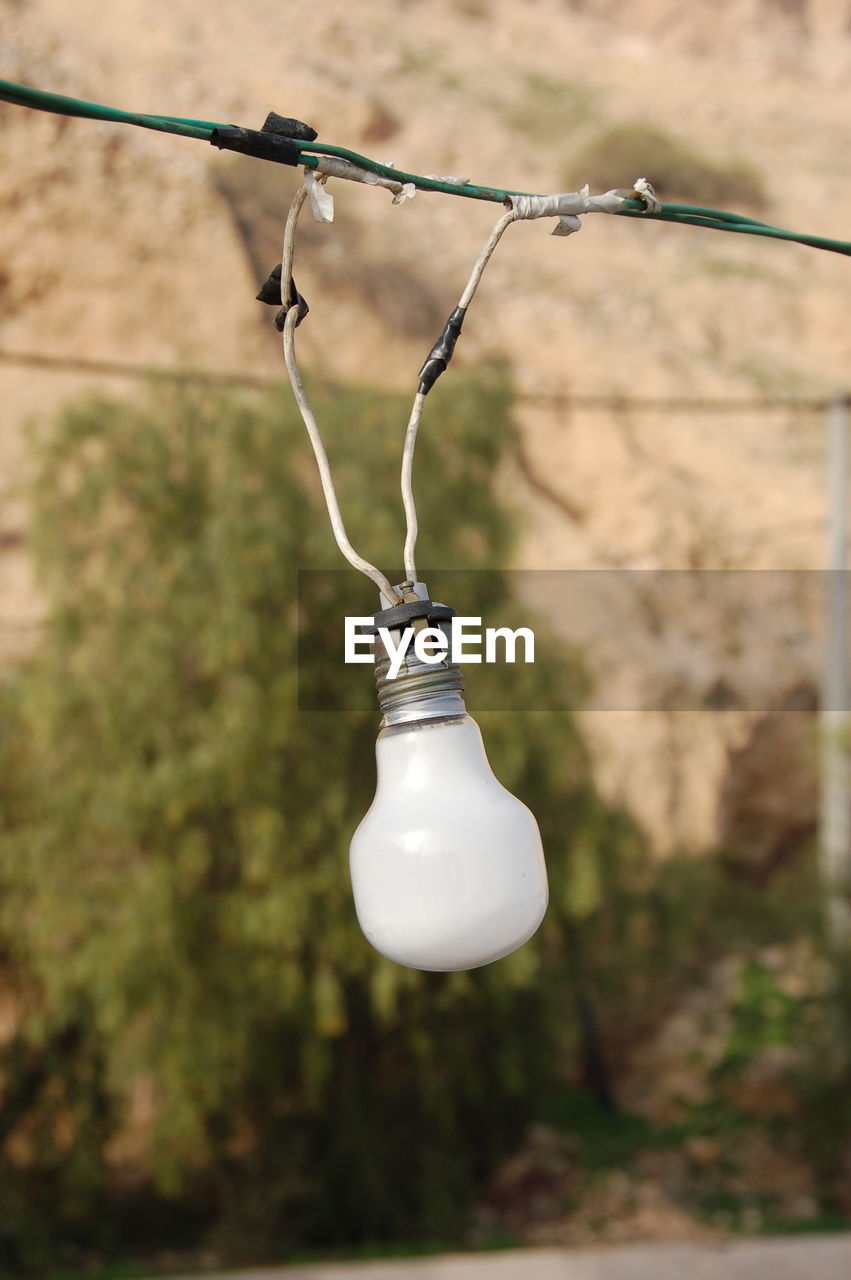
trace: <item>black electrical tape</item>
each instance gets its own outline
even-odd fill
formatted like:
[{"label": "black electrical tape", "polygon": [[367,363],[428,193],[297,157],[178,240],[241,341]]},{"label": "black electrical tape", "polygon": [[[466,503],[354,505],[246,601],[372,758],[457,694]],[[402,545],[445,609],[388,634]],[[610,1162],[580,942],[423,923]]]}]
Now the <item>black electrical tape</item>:
[{"label": "black electrical tape", "polygon": [[[309,306],[305,298],[299,293],[291,276],[285,301],[286,305],[279,310],[275,318],[275,326],[279,332],[283,331],[286,314],[294,306],[298,306],[298,316],[295,328],[299,325],[309,312]],[[282,264],[278,264],[272,271],[255,298],[266,304],[280,307],[281,301],[281,280]]]},{"label": "black electrical tape", "polygon": [[407,623],[415,619],[424,618],[430,623],[438,624],[455,616],[456,611],[450,607],[430,600],[417,600],[407,603],[403,603],[373,615],[373,625],[363,627],[362,634],[376,634],[379,627],[396,630],[402,630]]},{"label": "black electrical tape", "polygon": [[289,310],[295,306],[299,309],[295,325],[296,329],[309,312],[309,307],[307,301],[297,290],[293,276],[291,274],[288,285],[285,304],[275,317],[275,325],[279,332],[283,331],[285,318]]},{"label": "black electrical tape", "polygon": [[274,112],[270,112],[267,117],[262,127],[262,131],[290,138],[309,142],[315,140],[318,136],[317,131],[307,124],[297,119],[280,116]]},{"label": "black electrical tape", "polygon": [[419,373],[419,393],[424,395],[428,393],[438,378],[446,369],[452,357],[457,340],[460,335],[466,309],[461,307],[456,307],[448,319],[440,336],[433,346]]},{"label": "black electrical tape", "polygon": [[245,129],[234,126],[214,128],[210,140],[213,146],[295,167],[299,163],[301,150],[297,142],[272,132],[264,132]]},{"label": "black electrical tape", "polygon": [[282,264],[279,263],[272,271],[256,296],[256,300],[268,305],[281,305],[281,280]]}]

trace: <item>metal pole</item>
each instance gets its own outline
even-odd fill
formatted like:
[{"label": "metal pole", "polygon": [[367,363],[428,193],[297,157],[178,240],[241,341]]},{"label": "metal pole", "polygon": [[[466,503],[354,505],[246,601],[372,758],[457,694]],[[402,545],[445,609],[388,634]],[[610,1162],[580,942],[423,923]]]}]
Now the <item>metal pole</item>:
[{"label": "metal pole", "polygon": [[844,396],[833,401],[828,409],[828,517],[827,632],[821,710],[822,748],[820,833],[820,876],[824,898],[826,937],[832,949],[845,952],[851,939],[851,903],[848,896],[851,880],[851,773],[849,768],[848,709],[847,546],[848,398]]}]

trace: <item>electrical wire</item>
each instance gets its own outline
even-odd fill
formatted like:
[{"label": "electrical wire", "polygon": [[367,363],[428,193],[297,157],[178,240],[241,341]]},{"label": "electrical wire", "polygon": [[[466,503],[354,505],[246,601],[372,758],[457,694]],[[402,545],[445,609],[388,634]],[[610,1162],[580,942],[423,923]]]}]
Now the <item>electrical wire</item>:
[{"label": "electrical wire", "polygon": [[[281,266],[281,299],[285,312],[283,338],[285,359],[292,388],[311,440],[319,469],[329,515],[338,546],[348,562],[372,579],[389,600],[401,600],[384,574],[356,552],[347,538],[337,500],[329,463],[318,426],[309,404],[296,361],[294,332],[299,320],[299,307],[290,299],[296,225],[308,192],[304,184],[293,199],[286,221]],[[415,447],[427,392],[422,385],[415,396],[404,439],[401,470],[401,493],[406,522],[406,533],[403,555],[405,574],[411,580],[416,581],[415,551],[418,532],[418,523],[413,486],[413,468]],[[463,317],[478,288],[485,270],[505,230],[518,216],[512,208],[499,218],[475,263],[454,315]],[[459,318],[455,336],[461,331]]]},{"label": "electrical wire", "polygon": [[208,121],[128,112],[75,98],[48,92],[0,79],[0,100],[17,105],[74,118],[86,118],[134,125],[145,128],[210,141],[214,129],[229,126]]},{"label": "electrical wire", "polygon": [[[234,125],[187,118],[128,112],[0,79],[0,100],[24,107],[70,116],[117,122],[214,142],[217,131],[235,130]],[[650,212],[640,199],[627,200],[614,216],[636,218],[649,222],[663,222],[759,236],[791,242],[851,257],[851,242],[786,230],[736,213],[688,204],[664,203],[660,212]],[[402,183],[411,183],[417,189],[483,201],[505,203],[512,197],[531,193],[473,184],[467,181],[410,173],[376,161],[350,149],[331,144],[297,139],[287,139],[290,153],[298,159],[284,161],[315,169],[322,155],[340,157],[369,172]]]},{"label": "electrical wire", "polygon": [[296,193],[291,203],[286,220],[283,241],[280,285],[281,289],[281,305],[286,309],[292,300],[287,297],[292,281],[292,273],[296,227],[303,206],[308,197],[307,187],[303,184]]},{"label": "electrical wire", "polygon": [[416,582],[415,550],[418,533],[418,523],[416,507],[413,491],[412,475],[415,446],[425,400],[425,394],[418,391],[415,397],[404,441],[401,474],[401,488],[403,505],[406,519],[406,534],[403,557],[406,578]]},{"label": "electrical wire", "polygon": [[[67,116],[129,124],[206,141],[311,170],[318,168],[321,155],[341,158],[367,172],[419,189],[505,204],[528,193],[474,185],[468,181],[413,174],[377,162],[348,149],[311,140],[242,130],[237,126],[196,119],[127,112],[0,79],[0,101]],[[350,564],[371,579],[390,601],[400,599],[384,574],[355,551],[346,535],[327,456],[316,419],[311,410],[296,361],[294,331],[303,314],[291,277],[296,224],[308,191],[302,186],[292,203],[286,222],[282,255],[281,298],[284,310],[283,351],[290,382],[314,451],[333,533],[340,551]],[[404,560],[406,574],[416,579],[415,552],[418,526],[413,487],[414,452],[426,394],[449,362],[467,310],[493,252],[507,226],[519,216],[512,207],[498,221],[474,267],[460,301],[422,369],[403,445],[401,485],[406,521]],[[627,198],[615,212],[619,215],[784,240],[851,256],[851,243],[793,232],[735,213],[697,206],[665,204],[650,210],[642,200]],[[258,151],[251,138],[264,142]],[[242,135],[237,146],[233,146],[235,133]]]},{"label": "electrical wire", "polygon": [[495,249],[507,227],[518,217],[515,211],[511,208],[496,223],[485,246],[475,264],[465,289],[458,304],[460,308],[465,310],[469,306],[478,287],[485,269]]},{"label": "electrical wire", "polygon": [[299,214],[307,196],[306,188],[301,186],[291,205],[286,222],[282,254],[281,293],[282,307],[287,308],[283,328],[283,351],[290,383],[314,452],[330,522],[338,548],[350,565],[372,580],[389,601],[400,603],[401,598],[381,571],[357,553],[347,536],[338,501],[328,458],[319,428],[309,402],[296,359],[294,333],[299,317],[299,305],[289,305],[287,296],[292,273],[295,233]]},{"label": "electrical wire", "polygon": [[[401,473],[401,492],[406,521],[406,534],[403,557],[406,575],[412,582],[416,580],[415,551],[418,532],[418,524],[413,487],[413,467],[415,447],[428,387],[422,383],[415,397],[404,440]],[[485,269],[504,232],[517,218],[515,211],[511,208],[499,218],[473,268],[467,283],[447,328],[455,327],[448,348],[443,347],[443,368],[448,363],[454,343],[460,333],[463,318],[479,286]],[[440,344],[440,339],[424,366],[424,371]]]},{"label": "electrical wire", "polygon": [[734,215],[709,216],[709,211],[699,214],[683,214],[678,205],[664,204],[660,213],[641,213],[628,209],[620,211],[616,216],[645,218],[655,221],[683,225],[687,225],[728,232],[750,235],[796,243],[809,247],[837,253],[846,256],[851,256],[851,243],[837,241],[824,237],[794,232]]}]

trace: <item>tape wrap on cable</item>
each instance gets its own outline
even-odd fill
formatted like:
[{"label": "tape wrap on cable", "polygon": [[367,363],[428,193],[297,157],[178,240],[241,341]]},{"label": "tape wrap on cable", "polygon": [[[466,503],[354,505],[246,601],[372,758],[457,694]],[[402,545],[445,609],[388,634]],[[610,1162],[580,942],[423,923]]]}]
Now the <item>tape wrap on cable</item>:
[{"label": "tape wrap on cable", "polygon": [[413,183],[389,178],[369,171],[344,158],[335,156],[320,156],[315,172],[330,176],[381,187],[390,191],[393,195],[393,204],[401,204],[415,196],[416,189]]},{"label": "tape wrap on cable", "polygon": [[591,195],[588,184],[580,191],[538,195],[513,195],[508,197],[517,219],[559,218],[552,234],[566,236],[581,229],[580,215],[596,212],[613,214],[621,212],[626,208],[628,199],[641,199],[649,212],[660,212],[661,206],[650,183],[643,179],[638,179],[632,189],[615,189],[599,195]]}]

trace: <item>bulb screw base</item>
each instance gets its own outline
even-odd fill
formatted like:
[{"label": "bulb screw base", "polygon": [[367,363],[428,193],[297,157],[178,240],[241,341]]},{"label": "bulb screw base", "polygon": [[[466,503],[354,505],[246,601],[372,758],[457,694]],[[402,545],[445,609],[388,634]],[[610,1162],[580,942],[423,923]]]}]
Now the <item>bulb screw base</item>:
[{"label": "bulb screw base", "polygon": [[390,676],[391,658],[378,631],[379,627],[393,632],[397,644],[405,628],[412,626],[417,630],[439,627],[450,640],[449,625],[456,610],[429,599],[424,584],[405,582],[396,587],[404,602],[374,615],[373,628],[376,635],[375,648],[375,680],[383,728],[422,720],[461,716],[467,714],[462,695],[464,688],[460,667],[445,655],[438,662],[426,663],[409,647],[395,676]]}]

